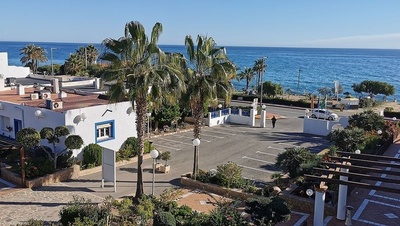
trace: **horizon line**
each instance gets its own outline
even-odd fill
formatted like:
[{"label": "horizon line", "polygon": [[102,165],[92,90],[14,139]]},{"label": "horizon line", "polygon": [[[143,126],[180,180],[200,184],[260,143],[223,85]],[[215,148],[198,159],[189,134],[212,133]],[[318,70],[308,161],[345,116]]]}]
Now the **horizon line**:
[{"label": "horizon line", "polygon": [[[245,47],[254,48],[292,48],[313,49],[360,49],[381,50],[400,50],[400,48],[386,48],[373,47],[375,48],[367,47],[320,47],[300,46],[264,46],[250,45],[246,46],[242,45],[218,45],[216,46],[223,47]],[[0,42],[9,42],[30,43],[48,43],[69,44],[92,44],[101,45],[101,42],[71,42],[51,41],[52,42],[44,41],[18,41],[0,40]],[[157,44],[160,46],[186,46],[183,44]]]}]

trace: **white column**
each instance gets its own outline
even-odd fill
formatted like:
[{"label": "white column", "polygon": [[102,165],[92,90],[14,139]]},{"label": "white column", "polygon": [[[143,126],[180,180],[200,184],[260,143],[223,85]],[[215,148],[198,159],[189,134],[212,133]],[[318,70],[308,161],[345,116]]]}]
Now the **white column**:
[{"label": "white column", "polygon": [[324,210],[325,196],[325,192],[327,189],[327,187],[326,187],[322,189],[318,188],[315,188],[315,199],[314,214],[314,218],[313,225],[318,226],[316,225],[321,226],[325,224],[323,224],[324,216]]},{"label": "white column", "polygon": [[266,112],[267,111],[263,110],[261,112],[261,119],[260,126],[261,128],[265,128],[266,126]]},{"label": "white column", "polygon": [[[347,192],[348,186],[346,185],[339,185],[338,199],[337,212],[337,219],[341,220],[345,220],[346,216],[346,210],[347,196]],[[346,176],[340,176],[340,180],[343,181],[348,181],[348,177]],[[349,169],[341,168],[341,172],[349,173]]]},{"label": "white column", "polygon": [[257,111],[258,110],[251,109],[250,112],[250,118],[249,125],[253,127],[255,126],[255,118]]}]

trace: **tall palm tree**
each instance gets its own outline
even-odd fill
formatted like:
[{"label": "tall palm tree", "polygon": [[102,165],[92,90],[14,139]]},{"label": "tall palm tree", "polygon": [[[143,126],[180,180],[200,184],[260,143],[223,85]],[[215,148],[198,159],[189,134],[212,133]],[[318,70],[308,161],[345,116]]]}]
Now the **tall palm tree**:
[{"label": "tall palm tree", "polygon": [[253,65],[253,70],[255,71],[258,76],[258,82],[257,87],[260,87],[261,91],[260,92],[260,106],[262,106],[263,87],[262,80],[266,70],[267,66],[265,63],[265,58],[261,58],[257,60],[256,59],[254,66]]},{"label": "tall palm tree", "polygon": [[20,62],[26,66],[29,66],[32,71],[32,73],[36,73],[38,67],[38,63],[41,62],[45,62],[48,60],[46,54],[47,53],[45,49],[41,47],[37,46],[36,47],[34,44],[30,44],[20,49],[20,55],[23,55],[20,60]]},{"label": "tall palm tree", "polygon": [[101,55],[101,59],[110,62],[109,68],[103,76],[109,80],[116,80],[115,84],[110,87],[109,95],[111,101],[118,101],[124,99],[130,99],[132,106],[136,106],[136,127],[138,139],[137,185],[135,199],[138,200],[143,194],[143,172],[142,165],[143,161],[146,120],[146,115],[150,101],[157,100],[156,103],[160,102],[165,98],[165,94],[172,90],[184,89],[183,81],[184,77],[180,67],[176,65],[182,65],[184,58],[180,57],[176,54],[166,54],[158,47],[157,43],[162,30],[162,23],[156,23],[153,27],[150,38],[145,34],[145,30],[142,24],[136,21],[132,21],[125,24],[125,32],[124,36],[118,39],[113,39],[109,38],[102,41],[106,51]]},{"label": "tall palm tree", "polygon": [[[227,102],[229,101],[233,90],[233,86],[230,79],[234,75],[236,74],[235,65],[229,60],[224,47],[218,47],[212,37],[202,36],[198,35],[196,48],[191,36],[186,36],[185,41],[185,45],[187,49],[187,53],[189,58],[189,67],[187,73],[187,77],[186,81],[187,85],[187,90],[186,101],[190,103],[192,114],[194,121],[193,137],[200,139],[201,129],[201,123],[204,116],[204,112],[210,102],[214,101],[218,98],[224,98]],[[198,158],[195,157],[195,169],[198,169]]]},{"label": "tall palm tree", "polygon": [[92,45],[89,45],[85,47],[81,47],[75,52],[79,55],[83,62],[85,62],[85,67],[89,65],[96,64],[97,60],[99,54],[97,48]]},{"label": "tall palm tree", "polygon": [[250,81],[253,79],[255,74],[253,68],[244,68],[246,69],[238,74],[238,79],[240,80],[245,79],[246,81],[246,91],[248,90]]}]

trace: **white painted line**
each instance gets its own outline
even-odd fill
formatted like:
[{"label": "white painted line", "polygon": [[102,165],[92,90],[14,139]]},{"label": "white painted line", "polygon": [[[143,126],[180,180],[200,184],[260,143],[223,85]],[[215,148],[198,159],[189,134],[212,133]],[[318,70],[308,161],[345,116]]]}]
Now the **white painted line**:
[{"label": "white painted line", "polygon": [[254,158],[246,157],[248,156],[244,156],[241,158],[246,159],[247,159],[260,162],[272,164],[276,164],[273,162],[267,161]]},{"label": "white painted line", "polygon": [[204,136],[208,137],[212,137],[221,139],[225,138],[223,137],[211,135],[201,134],[201,137],[205,137]]},{"label": "white painted line", "polygon": [[157,139],[163,140],[175,143],[183,144],[193,146],[193,144],[192,143],[188,143],[180,141],[177,141],[169,139],[162,138],[158,137]]},{"label": "white painted line", "polygon": [[286,151],[286,149],[278,148],[273,147],[271,146],[266,147],[269,149],[273,149],[282,151]]},{"label": "white painted line", "polygon": [[300,147],[299,145],[295,145],[290,143],[277,143],[280,145],[285,145],[289,146]]},{"label": "white painted line", "polygon": [[231,133],[219,131],[213,130],[209,130],[206,132],[211,133],[225,134],[230,135],[236,135],[236,133]]},{"label": "white painted line", "polygon": [[395,205],[386,203],[373,200],[369,200],[369,202],[378,204],[387,206],[396,208],[400,209],[400,206]]},{"label": "white painted line", "polygon": [[257,168],[250,167],[242,165],[237,165],[243,168],[249,169],[257,171],[264,172],[272,174],[274,174],[277,172],[266,170],[265,170]]},{"label": "white painted line", "polygon": [[[186,138],[190,140],[194,139],[193,138],[193,137],[182,136],[180,135],[172,134],[171,136],[179,137],[182,138]],[[212,142],[209,140],[201,139],[201,142]]]},{"label": "white painted line", "polygon": [[243,130],[237,129],[226,129],[226,127],[217,127],[218,129],[222,129],[224,131],[229,131],[238,132],[245,133],[248,132]]},{"label": "white painted line", "polygon": [[9,187],[1,188],[0,187],[0,191],[3,190],[5,190],[16,187],[14,184],[9,183],[9,182],[4,180],[0,178],[0,182],[3,184],[7,185]]},{"label": "white painted line", "polygon": [[328,216],[324,219],[323,224],[324,226],[328,225],[329,221],[332,219],[332,216]]},{"label": "white painted line", "polygon": [[352,218],[354,220],[358,220],[361,214],[367,205],[369,201],[369,199],[365,199],[359,207],[358,209],[355,213]]},{"label": "white painted line", "polygon": [[158,144],[159,143],[155,144],[154,142],[154,145],[158,146],[156,147],[161,147],[170,149],[177,150],[178,151],[182,149],[177,148],[164,145]]},{"label": "white painted line", "polygon": [[303,225],[303,224],[307,219],[309,216],[309,214],[299,212],[293,211],[291,211],[291,213],[298,214],[298,215],[302,215],[302,217],[292,226],[299,226]]},{"label": "white painted line", "polygon": [[269,153],[258,151],[256,153],[267,155],[269,155],[277,157],[279,155],[275,154]]}]

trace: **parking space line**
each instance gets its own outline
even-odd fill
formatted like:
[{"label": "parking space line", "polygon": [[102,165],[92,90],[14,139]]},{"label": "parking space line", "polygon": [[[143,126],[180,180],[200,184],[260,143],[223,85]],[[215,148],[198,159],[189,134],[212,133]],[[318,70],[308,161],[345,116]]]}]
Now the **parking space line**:
[{"label": "parking space line", "polygon": [[266,170],[265,170],[257,168],[250,167],[242,165],[237,165],[243,168],[249,169],[257,171],[264,172],[272,174],[274,174],[277,172]]},{"label": "parking space line", "polygon": [[[188,137],[174,134],[170,135],[173,136],[182,138],[186,138],[191,140],[194,138],[192,137]],[[201,139],[201,142],[212,142],[209,140]]]},{"label": "parking space line", "polygon": [[254,158],[246,157],[248,156],[244,156],[241,158],[246,159],[247,159],[260,162],[271,164],[276,164],[273,162],[267,161]]},{"label": "parking space line", "polygon": [[223,134],[232,135],[236,135],[236,133],[231,133],[219,131],[213,130],[209,131],[206,132],[215,133]]},{"label": "parking space line", "polygon": [[179,151],[180,150],[182,150],[180,148],[176,148],[168,146],[157,144],[159,143],[155,143],[154,142],[155,146],[160,147],[171,149]]},{"label": "parking space line", "polygon": [[171,142],[175,142],[176,143],[188,145],[193,146],[193,144],[192,143],[188,143],[179,141],[177,141],[169,139],[162,138],[158,137],[157,139],[163,140]]},{"label": "parking space line", "polygon": [[218,129],[222,129],[223,130],[237,132],[245,133],[248,131],[244,131],[242,130],[243,131],[238,131],[238,129],[227,129],[227,127],[223,126],[219,127],[218,128]]},{"label": "parking space line", "polygon": [[289,143],[277,143],[280,145],[285,145],[290,146],[299,147],[301,146]]},{"label": "parking space line", "polygon": [[205,136],[208,137],[213,137],[221,139],[225,138],[223,137],[211,135],[201,134],[201,137]]},{"label": "parking space line", "polygon": [[275,154],[269,153],[258,151],[256,153],[267,155],[269,155],[277,157],[279,155]]},{"label": "parking space line", "polygon": [[283,151],[286,151],[286,149],[279,148],[271,147],[273,146],[269,146],[266,148],[271,149]]}]

